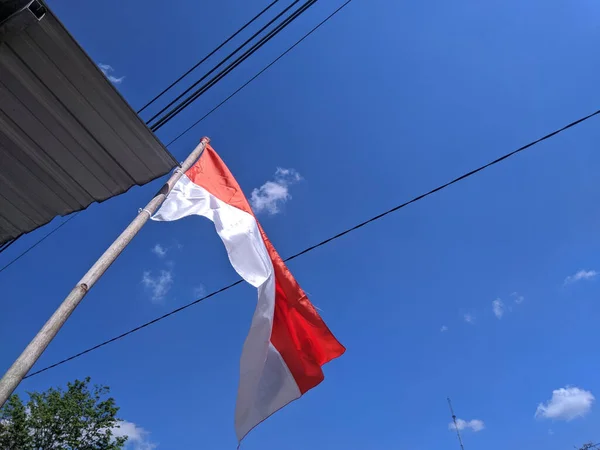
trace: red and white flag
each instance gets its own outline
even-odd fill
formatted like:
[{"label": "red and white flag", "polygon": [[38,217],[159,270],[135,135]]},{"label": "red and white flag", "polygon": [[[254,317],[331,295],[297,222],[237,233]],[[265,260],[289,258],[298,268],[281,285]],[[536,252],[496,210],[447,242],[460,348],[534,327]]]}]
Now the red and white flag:
[{"label": "red and white flag", "polygon": [[231,265],[243,279],[258,289],[258,302],[241,356],[239,385],[235,416],[236,433],[239,442],[253,428],[272,414],[320,383],[324,378],[321,366],[344,353],[345,349],[332,334],[290,272],[262,229],[239,185],[226,166],[213,149],[208,144],[199,160],[181,177],[153,219],[161,221],[170,221],[193,215],[204,216],[212,221],[226,248]]}]

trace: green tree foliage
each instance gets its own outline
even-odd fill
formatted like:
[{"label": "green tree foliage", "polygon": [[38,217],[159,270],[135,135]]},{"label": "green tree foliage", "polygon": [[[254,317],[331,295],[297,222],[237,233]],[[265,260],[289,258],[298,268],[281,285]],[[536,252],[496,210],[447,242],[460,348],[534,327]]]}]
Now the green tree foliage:
[{"label": "green tree foliage", "polygon": [[124,448],[126,437],[115,437],[113,432],[119,425],[120,420],[116,417],[118,409],[113,398],[107,397],[110,388],[102,386],[89,387],[90,377],[82,381],[78,380],[68,384],[66,391],[52,388],[42,393],[30,392],[28,401],[25,405],[18,395],[13,395],[0,410],[0,450],[119,450]]}]

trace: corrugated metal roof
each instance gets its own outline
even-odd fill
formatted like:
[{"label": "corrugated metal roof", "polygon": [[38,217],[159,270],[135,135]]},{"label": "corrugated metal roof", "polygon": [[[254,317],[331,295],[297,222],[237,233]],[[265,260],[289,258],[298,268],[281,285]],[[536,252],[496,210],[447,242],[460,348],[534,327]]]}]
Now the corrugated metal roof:
[{"label": "corrugated metal roof", "polygon": [[124,192],[134,185],[144,184],[169,172],[178,163],[137,115],[49,9],[43,18],[24,29],[0,38],[0,245],[49,222],[57,215],[65,215]]}]

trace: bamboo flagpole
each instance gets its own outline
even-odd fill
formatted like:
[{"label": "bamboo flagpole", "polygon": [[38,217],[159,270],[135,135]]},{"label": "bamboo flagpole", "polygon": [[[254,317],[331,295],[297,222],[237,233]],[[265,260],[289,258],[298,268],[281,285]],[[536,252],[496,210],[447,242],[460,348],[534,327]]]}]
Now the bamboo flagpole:
[{"label": "bamboo flagpole", "polygon": [[0,380],[0,408],[1,408],[41,355],[87,293],[118,257],[156,210],[160,207],[175,184],[200,156],[210,140],[205,136],[182,164],[180,168],[176,169],[167,182],[145,207],[141,209],[136,217],[95,263],[81,279],[50,318]]}]

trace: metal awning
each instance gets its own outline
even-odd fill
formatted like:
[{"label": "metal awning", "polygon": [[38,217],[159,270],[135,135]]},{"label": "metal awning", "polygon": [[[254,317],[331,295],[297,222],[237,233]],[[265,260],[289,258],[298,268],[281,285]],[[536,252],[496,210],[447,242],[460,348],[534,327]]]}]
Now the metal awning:
[{"label": "metal awning", "polygon": [[[169,172],[178,163],[131,108],[45,4],[36,0],[21,2],[20,7],[9,16],[0,8],[0,41],[0,245],[47,223],[57,216],[71,213],[124,192],[134,185],[142,185]],[[12,5],[20,1],[11,0]]]}]

